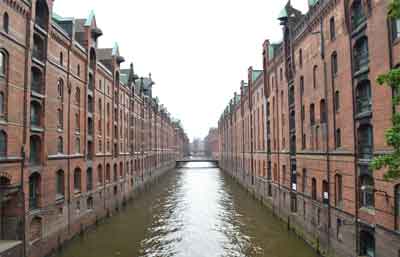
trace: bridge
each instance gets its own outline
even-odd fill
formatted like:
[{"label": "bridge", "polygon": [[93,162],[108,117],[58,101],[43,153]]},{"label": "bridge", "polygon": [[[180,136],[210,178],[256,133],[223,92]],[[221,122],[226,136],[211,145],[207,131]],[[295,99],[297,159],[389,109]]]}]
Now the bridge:
[{"label": "bridge", "polygon": [[176,160],[176,167],[179,168],[183,167],[185,164],[190,163],[202,163],[202,162],[206,163],[210,163],[214,164],[214,167],[219,167],[219,161],[216,159],[209,157],[188,157],[190,158],[179,159],[181,160]]}]

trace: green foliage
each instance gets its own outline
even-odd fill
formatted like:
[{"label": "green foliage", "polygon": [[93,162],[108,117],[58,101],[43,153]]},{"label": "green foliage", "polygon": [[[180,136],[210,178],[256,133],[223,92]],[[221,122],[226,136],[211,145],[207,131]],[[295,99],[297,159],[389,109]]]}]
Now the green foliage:
[{"label": "green foliage", "polygon": [[389,13],[389,17],[394,18],[400,18],[400,0],[391,0],[390,4],[389,5],[389,10],[388,15]]},{"label": "green foliage", "polygon": [[[393,147],[393,151],[389,154],[379,156],[374,159],[371,164],[371,168],[375,170],[380,169],[384,167],[389,170],[384,174],[384,178],[387,180],[400,178],[400,113],[396,112],[392,119],[393,127],[388,129],[385,134],[385,138],[388,145]],[[380,75],[377,79],[377,83],[380,85],[386,85],[390,86],[393,90],[393,92],[400,92],[400,69],[392,69],[386,74]],[[400,95],[397,93],[395,93],[392,102],[394,107],[398,106],[400,102]]]}]

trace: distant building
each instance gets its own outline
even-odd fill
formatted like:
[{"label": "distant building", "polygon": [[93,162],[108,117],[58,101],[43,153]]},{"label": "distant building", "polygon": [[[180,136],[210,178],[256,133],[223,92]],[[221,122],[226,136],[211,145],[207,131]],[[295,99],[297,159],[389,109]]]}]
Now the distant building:
[{"label": "distant building", "polygon": [[211,158],[218,159],[219,151],[218,131],[218,129],[216,128],[211,128],[209,131],[208,135],[204,138],[205,152],[206,156],[213,157]]}]

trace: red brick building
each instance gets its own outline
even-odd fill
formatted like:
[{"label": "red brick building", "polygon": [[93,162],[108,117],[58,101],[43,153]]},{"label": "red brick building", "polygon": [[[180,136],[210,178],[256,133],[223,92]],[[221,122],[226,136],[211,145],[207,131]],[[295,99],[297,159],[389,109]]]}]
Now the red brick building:
[{"label": "red brick building", "polygon": [[153,81],[151,77],[137,77],[132,66],[128,69],[121,69],[120,65],[125,61],[121,55],[117,44],[107,49],[98,48],[98,41],[102,34],[93,12],[85,19],[64,18],[52,12],[53,0],[6,0],[0,2],[0,177],[1,213],[0,244],[6,241],[23,242],[15,256],[44,256],[77,233],[98,220],[118,210],[139,189],[149,180],[175,165],[174,160],[182,157],[189,141],[179,123],[173,121],[167,111],[152,94]]},{"label": "red brick building", "polygon": [[219,151],[218,133],[218,129],[216,128],[211,128],[209,131],[208,135],[206,136],[204,140],[205,150],[206,155],[207,155],[213,158],[218,159]]},{"label": "red brick building", "polygon": [[[383,170],[373,172],[367,167],[374,156],[392,151],[385,141],[384,132],[392,125],[391,120],[393,113],[391,98],[393,93],[390,88],[375,85],[377,76],[400,64],[399,54],[400,22],[388,19],[387,14],[388,1],[352,0],[309,0],[309,11],[304,15],[288,3],[279,15],[282,31],[283,41],[274,44],[267,40],[263,43],[263,72],[257,80],[257,72],[250,69],[247,83],[242,83],[240,95],[235,95],[222,115],[218,126],[220,142],[220,166],[234,175],[246,186],[266,203],[280,217],[289,223],[292,228],[322,253],[331,256],[400,256],[400,181],[383,181]],[[257,83],[262,83],[262,92],[258,91]]]}]

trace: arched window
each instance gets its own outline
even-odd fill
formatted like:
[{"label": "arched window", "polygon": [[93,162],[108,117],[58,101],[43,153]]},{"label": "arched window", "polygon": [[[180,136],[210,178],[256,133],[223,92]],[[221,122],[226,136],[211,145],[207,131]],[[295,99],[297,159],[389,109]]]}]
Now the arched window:
[{"label": "arched window", "polygon": [[9,33],[9,16],[7,12],[5,12],[3,18],[3,29],[5,33]]},{"label": "arched window", "polygon": [[332,77],[335,78],[333,77],[337,76],[338,68],[338,64],[337,53],[335,52],[333,52],[331,56],[331,67]]},{"label": "arched window", "polygon": [[41,153],[41,141],[40,137],[36,135],[32,135],[30,138],[30,158],[29,160],[31,165],[36,165],[40,164],[41,158],[40,159]]},{"label": "arched window", "polygon": [[57,83],[58,97],[62,99],[60,100],[63,100],[64,92],[64,83],[62,79],[59,79]]},{"label": "arched window", "polygon": [[302,174],[302,191],[305,195],[306,194],[307,182],[307,171],[304,167]]},{"label": "arched window", "polygon": [[58,128],[61,129],[63,128],[63,111],[60,107],[57,111],[58,124],[57,125]]},{"label": "arched window", "polygon": [[313,70],[313,88],[316,88],[317,86],[317,80],[318,66],[316,65],[314,65]]},{"label": "arched window", "polygon": [[312,178],[312,193],[311,191],[312,195],[312,199],[315,200],[317,199],[317,183],[315,178]]},{"label": "arched window", "polygon": [[373,149],[373,131],[372,126],[368,124],[364,124],[359,127],[357,133],[358,131],[358,147],[359,157],[363,159],[369,159],[372,157]]},{"label": "arched window", "polygon": [[62,170],[58,170],[56,174],[56,200],[63,199],[65,195],[65,184],[64,179],[65,181],[64,175],[64,171]]},{"label": "arched window", "polygon": [[78,135],[75,140],[75,147],[76,153],[80,153],[81,152],[80,149],[80,138]]},{"label": "arched window", "polygon": [[43,81],[42,77],[42,73],[38,68],[34,67],[33,66],[31,71],[32,73],[31,90],[33,91],[41,94],[42,92],[42,85]]},{"label": "arched window", "polygon": [[312,127],[315,123],[315,108],[314,104],[310,104],[310,123]]},{"label": "arched window", "polygon": [[80,122],[79,113],[75,113],[75,129],[78,133],[80,130]]},{"label": "arched window", "polygon": [[111,179],[111,175],[110,164],[107,164],[106,167],[106,183],[109,183]]},{"label": "arched window", "polygon": [[35,241],[41,239],[42,235],[42,219],[39,217],[34,217],[31,222],[29,226],[29,232],[30,230],[29,236],[29,240],[30,242]]},{"label": "arched window", "polygon": [[88,112],[93,113],[94,107],[93,97],[89,95],[88,96]]},{"label": "arched window", "polygon": [[117,172],[118,169],[117,164],[114,164],[114,175],[113,173],[114,177],[114,182],[118,180],[118,170]]},{"label": "arched window", "polygon": [[76,88],[75,95],[75,101],[76,105],[80,106],[80,89],[78,88]]},{"label": "arched window", "polygon": [[88,88],[91,90],[95,89],[94,88],[94,82],[93,75],[91,74],[89,74]]},{"label": "arched window", "polygon": [[0,157],[4,157],[3,158],[7,156],[7,136],[6,132],[2,130],[1,132],[0,130]]},{"label": "arched window", "polygon": [[358,114],[360,113],[367,112],[371,111],[372,102],[371,97],[371,90],[370,81],[368,80],[363,80],[357,85],[356,90],[356,106],[357,110],[356,110]]},{"label": "arched window", "polygon": [[330,19],[330,40],[332,41],[334,40],[336,36],[335,25],[335,19],[336,18],[332,17]]},{"label": "arched window", "polygon": [[80,168],[76,168],[74,171],[74,193],[80,193],[81,191],[82,186],[81,181],[81,172]]},{"label": "arched window", "polygon": [[352,5],[351,8],[351,20],[352,28],[353,30],[358,28],[358,26],[362,24],[366,19],[365,12],[361,0],[355,0]]},{"label": "arched window", "polygon": [[335,91],[334,100],[334,107],[336,112],[338,112],[340,108],[340,94],[338,90]]},{"label": "arched window", "polygon": [[371,232],[362,230],[361,232],[360,230],[360,238],[359,243],[360,241],[359,254],[360,256],[373,257],[375,257],[375,240],[374,236]]},{"label": "arched window", "polygon": [[372,176],[370,175],[365,174],[361,176],[360,177],[361,192],[360,203],[362,207],[370,208],[374,208],[374,181]]},{"label": "arched window", "polygon": [[0,51],[0,77],[4,77],[6,76],[7,66],[7,61],[6,54],[2,51]]},{"label": "arched window", "polygon": [[63,153],[63,146],[64,148],[63,143],[63,139],[62,137],[58,137],[57,148],[57,152],[59,153]]},{"label": "arched window", "polygon": [[336,128],[335,139],[335,147],[337,148],[341,147],[341,131],[339,127],[337,130]]},{"label": "arched window", "polygon": [[354,51],[353,49],[354,57],[354,71],[356,72],[362,70],[364,70],[368,68],[369,58],[368,39],[364,36],[357,40],[354,46]]},{"label": "arched window", "polygon": [[396,228],[399,232],[400,230],[400,185],[399,183],[396,187],[395,185],[395,201],[396,219],[396,223],[397,221]]},{"label": "arched window", "polygon": [[86,177],[86,182],[87,190],[88,192],[92,190],[93,188],[93,172],[92,168],[88,168],[87,170]]},{"label": "arched window", "polygon": [[29,209],[31,210],[39,208],[40,188],[41,177],[39,173],[36,172],[29,176]]},{"label": "arched window", "polygon": [[47,4],[45,0],[38,0],[36,3],[35,13],[36,15],[35,19],[35,23],[47,31],[49,19],[49,10]]},{"label": "arched window", "polygon": [[336,174],[335,177],[335,203],[336,207],[341,207],[342,205],[343,197],[343,193],[342,176],[340,174]]},{"label": "arched window", "polygon": [[327,110],[326,106],[325,99],[321,99],[320,102],[320,122],[322,123],[326,123],[327,121]]},{"label": "arched window", "polygon": [[101,185],[103,184],[103,173],[102,166],[103,165],[99,164],[97,169],[98,173],[98,184]]}]

